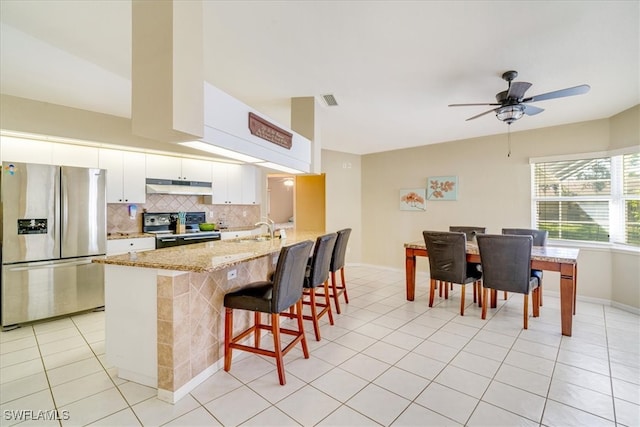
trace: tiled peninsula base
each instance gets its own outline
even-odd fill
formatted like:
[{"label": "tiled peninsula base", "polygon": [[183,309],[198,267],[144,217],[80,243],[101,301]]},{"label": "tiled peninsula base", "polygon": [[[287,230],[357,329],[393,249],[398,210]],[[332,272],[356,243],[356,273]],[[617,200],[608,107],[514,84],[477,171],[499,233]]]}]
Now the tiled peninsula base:
[{"label": "tiled peninsula base", "polygon": [[[223,366],[224,348],[224,314],[223,299],[225,294],[252,282],[266,279],[275,266],[277,255],[268,255],[209,273],[165,270],[114,265],[105,265],[105,341],[107,362],[118,368],[118,374],[121,378],[157,388],[159,398],[174,404]],[[234,328],[239,331],[247,327],[250,320],[249,312],[234,317]],[[236,269],[237,277],[227,281],[228,273]]]}]

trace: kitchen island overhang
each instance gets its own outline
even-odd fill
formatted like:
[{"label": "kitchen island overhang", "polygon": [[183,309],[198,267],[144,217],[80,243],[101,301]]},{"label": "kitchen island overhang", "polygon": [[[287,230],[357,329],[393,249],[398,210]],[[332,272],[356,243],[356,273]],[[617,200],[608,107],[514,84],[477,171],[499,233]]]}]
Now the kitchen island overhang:
[{"label": "kitchen island overhang", "polygon": [[[224,352],[224,314],[223,299],[225,294],[255,281],[265,280],[274,269],[282,246],[305,240],[314,240],[324,232],[289,232],[286,240],[253,238],[211,242],[108,257],[97,261],[105,265],[105,346],[107,363],[117,368],[119,377],[158,389],[158,398],[174,404],[222,367]],[[252,319],[249,312],[237,317],[234,327],[239,330],[247,327]]]}]

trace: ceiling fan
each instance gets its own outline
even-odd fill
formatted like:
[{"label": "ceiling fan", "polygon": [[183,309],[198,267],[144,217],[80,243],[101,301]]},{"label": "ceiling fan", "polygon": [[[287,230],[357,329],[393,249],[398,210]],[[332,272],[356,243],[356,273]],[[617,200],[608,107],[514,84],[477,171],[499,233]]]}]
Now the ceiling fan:
[{"label": "ceiling fan", "polygon": [[517,71],[510,70],[503,73],[502,78],[508,82],[508,89],[496,94],[497,103],[479,103],[457,104],[449,104],[449,107],[468,106],[494,106],[496,107],[476,115],[465,120],[467,121],[472,120],[495,111],[497,119],[510,124],[526,115],[532,116],[540,113],[545,110],[527,103],[583,94],[590,90],[590,86],[585,84],[524,98],[525,92],[533,85],[528,82],[512,82],[518,75]]}]

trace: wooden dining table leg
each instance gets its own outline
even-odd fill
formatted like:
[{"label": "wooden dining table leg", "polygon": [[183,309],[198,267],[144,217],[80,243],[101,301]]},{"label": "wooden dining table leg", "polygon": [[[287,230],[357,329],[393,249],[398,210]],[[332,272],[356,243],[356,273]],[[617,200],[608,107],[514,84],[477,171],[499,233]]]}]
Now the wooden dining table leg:
[{"label": "wooden dining table leg", "polygon": [[416,257],[414,251],[410,248],[406,248],[405,273],[406,271],[406,297],[408,301],[414,301],[415,295]]},{"label": "wooden dining table leg", "polygon": [[575,264],[562,264],[560,270],[560,288],[562,335],[568,336],[572,336],[572,318],[575,312],[575,300],[576,278],[576,268]]}]

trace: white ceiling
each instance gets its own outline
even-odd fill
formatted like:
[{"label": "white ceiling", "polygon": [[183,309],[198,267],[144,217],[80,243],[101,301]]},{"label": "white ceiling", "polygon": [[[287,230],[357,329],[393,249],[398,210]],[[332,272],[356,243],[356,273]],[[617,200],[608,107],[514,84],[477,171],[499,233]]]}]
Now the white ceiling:
[{"label": "white ceiling", "polygon": [[[583,84],[591,84],[591,91],[584,95],[535,103],[546,112],[521,119],[512,125],[512,132],[608,117],[640,103],[640,1],[219,1],[204,1],[205,80],[288,127],[290,98],[334,94],[339,107],[320,106],[319,122],[323,148],[359,154],[363,154],[507,132],[507,126],[490,113],[469,123],[464,120],[490,107],[446,107],[449,103],[493,102],[495,94],[508,85],[500,77],[505,70],[518,70],[520,80],[534,83],[527,96]],[[131,115],[131,3],[127,0],[58,1],[4,0],[0,2],[0,87],[1,93],[126,117]]]}]

